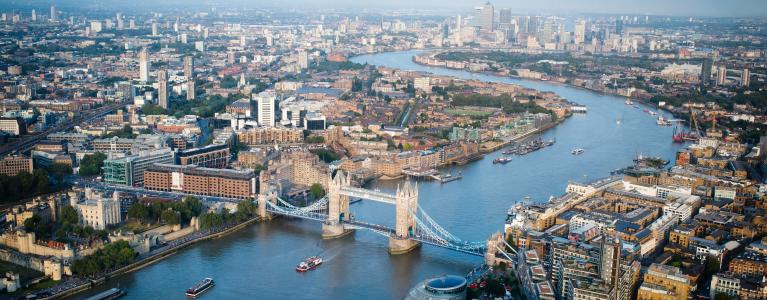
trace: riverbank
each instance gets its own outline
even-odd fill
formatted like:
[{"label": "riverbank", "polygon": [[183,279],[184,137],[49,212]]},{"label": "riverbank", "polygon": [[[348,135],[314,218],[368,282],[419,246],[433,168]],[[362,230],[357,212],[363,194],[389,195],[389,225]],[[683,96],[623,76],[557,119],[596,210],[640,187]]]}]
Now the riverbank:
[{"label": "riverbank", "polygon": [[512,144],[516,142],[527,138],[534,135],[544,133],[548,130],[557,126],[561,124],[573,114],[569,114],[562,118],[558,119],[554,122],[548,124],[519,136],[516,136],[512,138],[486,148],[480,148],[481,152],[486,154],[494,152],[500,149]]},{"label": "riverbank", "polygon": [[[124,274],[136,271],[160,261],[177,253],[178,251],[202,241],[220,238],[240,230],[261,220],[258,216],[230,227],[225,227],[209,231],[195,237],[188,237],[173,241],[162,247],[165,249],[158,249],[149,252],[147,256],[143,257],[132,263],[117,269],[113,270],[102,276],[94,279],[76,278],[74,280],[81,280],[85,282],[71,286],[70,288],[57,290],[57,292],[46,296],[40,299],[59,299],[74,296],[98,286],[110,279]],[[62,283],[67,285],[72,279]],[[56,290],[56,286],[50,289]]]},{"label": "riverbank", "polygon": [[[619,97],[632,100],[653,108],[662,110],[670,113],[676,115],[676,113],[664,107],[659,106],[656,104],[645,99],[635,98],[615,92],[611,92],[603,90],[599,90],[587,87],[572,84],[567,82],[571,78],[558,77],[564,79],[564,81],[539,78],[522,77],[517,75],[510,75],[500,74],[496,72],[482,71],[473,71],[467,68],[453,68],[442,65],[436,65],[425,63],[416,58],[420,55],[415,55],[410,59],[414,63],[421,66],[436,68],[443,68],[451,70],[468,72],[474,74],[479,74],[498,77],[506,77],[518,80],[527,80],[539,82],[544,82],[552,84],[561,84],[570,87],[584,90],[604,95]],[[449,51],[452,49],[446,49],[430,49],[418,50],[429,54],[431,59],[436,59],[435,57],[437,53],[433,51]],[[587,80],[580,78],[572,78],[576,79]],[[448,61],[439,61],[443,63]]]}]

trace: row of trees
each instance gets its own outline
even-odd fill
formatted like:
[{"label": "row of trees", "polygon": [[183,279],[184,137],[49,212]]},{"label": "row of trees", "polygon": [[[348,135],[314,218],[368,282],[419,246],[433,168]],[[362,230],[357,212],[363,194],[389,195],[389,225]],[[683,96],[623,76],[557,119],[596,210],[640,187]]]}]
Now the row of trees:
[{"label": "row of trees", "polygon": [[142,223],[153,223],[162,222],[170,225],[174,225],[188,222],[193,217],[199,216],[204,211],[204,206],[200,200],[194,197],[185,197],[182,201],[166,202],[154,202],[150,204],[146,204],[138,203],[131,206],[128,211],[128,218],[136,220]]},{"label": "row of trees", "polygon": [[245,221],[257,215],[257,208],[254,202],[247,200],[238,203],[236,213],[230,213],[227,209],[223,209],[220,213],[212,212],[207,212],[200,215],[199,219],[200,229],[207,229],[235,224]]},{"label": "row of trees", "polygon": [[124,266],[133,262],[137,253],[132,249],[127,241],[117,241],[106,245],[101,249],[81,259],[75,261],[72,265],[72,272],[78,275],[85,276],[90,276],[110,269]]},{"label": "row of trees", "polygon": [[532,100],[525,103],[517,101],[510,94],[505,94],[497,96],[478,94],[458,94],[453,95],[452,104],[456,106],[469,106],[492,107],[502,108],[505,113],[521,113],[525,112],[536,113],[547,113],[551,114],[551,111],[535,104]]},{"label": "row of trees", "polygon": [[0,175],[0,203],[10,203],[43,194],[55,192],[62,189],[64,185],[62,181],[63,177],[71,173],[71,167],[61,164],[54,164],[48,168],[48,170],[40,168],[34,169],[32,173],[23,171],[14,176]]}]

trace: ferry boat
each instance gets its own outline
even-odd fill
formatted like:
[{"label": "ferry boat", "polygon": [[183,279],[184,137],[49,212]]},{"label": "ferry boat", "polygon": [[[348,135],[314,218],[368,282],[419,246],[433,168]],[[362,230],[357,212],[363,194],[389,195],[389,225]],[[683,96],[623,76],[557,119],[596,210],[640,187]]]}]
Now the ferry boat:
[{"label": "ferry boat", "polygon": [[296,266],[296,271],[300,272],[304,272],[315,269],[318,266],[323,262],[321,258],[316,256],[312,256],[303,261]]},{"label": "ferry boat", "polygon": [[506,164],[512,161],[512,158],[503,156],[505,157],[500,157],[493,160],[493,164]]},{"label": "ferry boat", "polygon": [[579,155],[583,153],[584,151],[584,149],[580,148],[574,148],[573,150],[572,148],[571,154],[575,155]]},{"label": "ferry boat", "polygon": [[633,101],[629,99],[630,100],[627,100],[625,101],[626,105],[633,105]]},{"label": "ferry boat", "polygon": [[188,289],[187,288],[186,295],[189,297],[195,298],[209,289],[214,286],[214,282],[212,278],[205,278],[194,286]]}]

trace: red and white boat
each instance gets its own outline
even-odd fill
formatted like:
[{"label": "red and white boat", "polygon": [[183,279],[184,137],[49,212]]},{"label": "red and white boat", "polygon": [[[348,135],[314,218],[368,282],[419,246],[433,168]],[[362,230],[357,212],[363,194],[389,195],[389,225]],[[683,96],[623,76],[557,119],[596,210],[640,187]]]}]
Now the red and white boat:
[{"label": "red and white boat", "polygon": [[301,272],[305,272],[311,270],[312,270],[321,264],[323,263],[322,258],[316,256],[312,256],[303,261],[296,266],[296,271]]}]

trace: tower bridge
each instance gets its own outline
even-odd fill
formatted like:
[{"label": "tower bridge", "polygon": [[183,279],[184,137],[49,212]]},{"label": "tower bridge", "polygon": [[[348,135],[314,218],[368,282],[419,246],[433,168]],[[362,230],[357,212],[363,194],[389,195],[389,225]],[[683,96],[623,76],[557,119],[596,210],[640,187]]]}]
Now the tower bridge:
[{"label": "tower bridge", "polygon": [[[351,177],[346,176],[343,171],[339,172],[329,180],[327,196],[305,207],[297,207],[278,197],[275,191],[266,191],[258,196],[258,213],[263,218],[270,218],[272,214],[288,216],[322,222],[323,238],[329,239],[343,237],[356,230],[369,230],[389,238],[389,253],[394,254],[406,253],[423,244],[431,245],[473,255],[485,257],[486,263],[493,263],[498,259],[513,261],[517,252],[501,238],[500,234],[496,234],[486,241],[465,241],[450,233],[427,214],[418,204],[418,185],[408,181],[393,194],[351,186]],[[394,227],[370,223],[352,218],[349,206],[351,198],[355,198],[395,205],[395,218]]]}]

